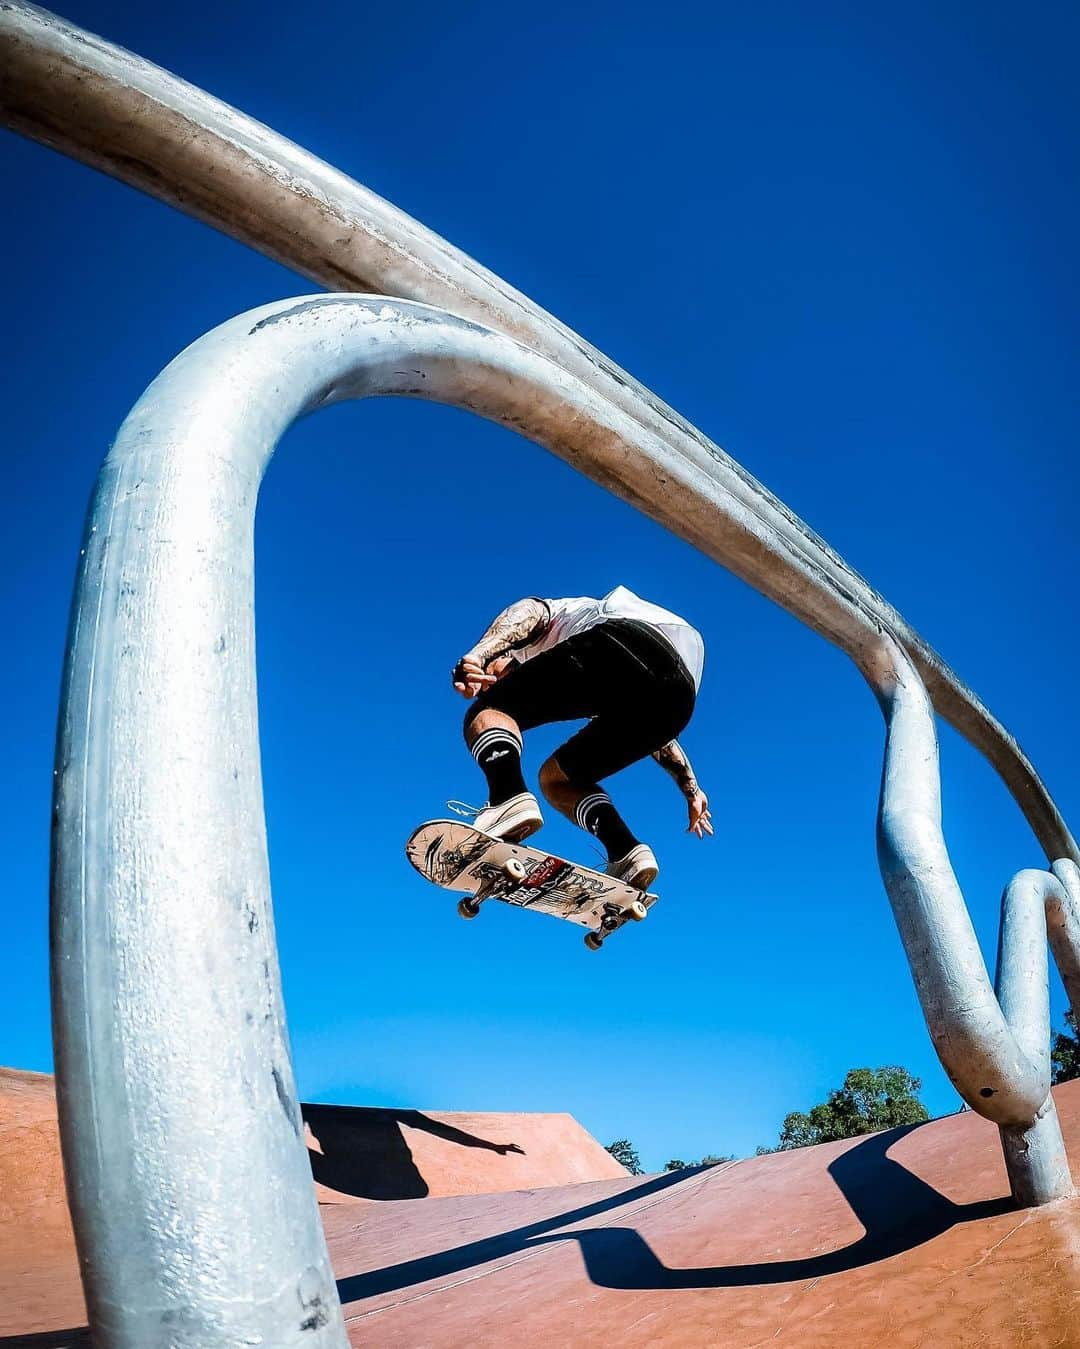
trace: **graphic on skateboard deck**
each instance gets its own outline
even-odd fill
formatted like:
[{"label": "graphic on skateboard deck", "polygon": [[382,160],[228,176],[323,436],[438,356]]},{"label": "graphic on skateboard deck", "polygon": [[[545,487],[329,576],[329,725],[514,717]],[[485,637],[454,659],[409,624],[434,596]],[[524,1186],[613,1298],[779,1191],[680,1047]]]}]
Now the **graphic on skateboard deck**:
[{"label": "graphic on skateboard deck", "polygon": [[475,918],[486,899],[497,899],[514,906],[539,911],[587,928],[586,946],[597,951],[605,939],[629,921],[643,920],[657,898],[593,869],[569,862],[526,843],[500,840],[459,821],[435,820],[418,826],[406,844],[406,855],[413,866],[426,878],[442,888],[466,893],[457,908],[462,917]]}]

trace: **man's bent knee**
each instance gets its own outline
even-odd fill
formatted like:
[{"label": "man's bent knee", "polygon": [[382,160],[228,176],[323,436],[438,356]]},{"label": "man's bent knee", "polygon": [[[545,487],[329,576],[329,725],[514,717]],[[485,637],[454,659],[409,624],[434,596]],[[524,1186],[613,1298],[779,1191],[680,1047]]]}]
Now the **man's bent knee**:
[{"label": "man's bent knee", "polygon": [[572,809],[573,802],[579,793],[559,764],[556,758],[552,756],[546,760],[539,770],[538,779],[541,790],[546,799],[557,809],[565,813],[568,809]]},{"label": "man's bent knee", "polygon": [[480,703],[473,703],[467,710],[464,720],[463,731],[466,742],[471,744],[479,735],[488,730],[497,727],[509,729],[520,738],[521,732],[515,719],[508,714]]}]

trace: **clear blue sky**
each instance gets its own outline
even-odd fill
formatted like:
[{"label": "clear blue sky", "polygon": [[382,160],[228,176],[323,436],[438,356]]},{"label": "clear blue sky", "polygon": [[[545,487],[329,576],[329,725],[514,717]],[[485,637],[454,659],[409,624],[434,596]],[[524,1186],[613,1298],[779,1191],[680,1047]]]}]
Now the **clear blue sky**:
[{"label": "clear blue sky", "polygon": [[[298,1078],[307,1098],[450,1109],[569,1110],[604,1141],[629,1134],[647,1164],[774,1141],[784,1113],[813,1104],[853,1066],[900,1062],[922,1076],[933,1113],[958,1105],[929,1045],[875,862],[873,822],[883,734],[877,707],[849,661],[780,610],[538,448],[461,412],[385,401],[325,410],[289,433],[263,487],[257,534],[260,700],[276,913]],[[1078,187],[1075,6],[790,4],[321,6],[316,19],[278,2],[153,7],[72,1],[65,13],[272,124],[391,199],[550,308],[707,431],[820,531],[936,645],[1017,735],[1078,828],[1075,589],[1080,548],[1075,530]],[[100,175],[11,135],[2,138],[5,406],[1,696],[6,710],[0,1063],[50,1068],[46,922],[50,770],[59,670],[81,521],[96,469],[122,417],[150,379],[182,347],[236,312],[313,287],[241,246]],[[691,617],[706,635],[708,658],[698,714],[685,739],[712,799],[718,837],[705,845],[682,836],[683,803],[655,765],[638,766],[611,786],[663,860],[662,902],[649,922],[591,956],[572,927],[497,908],[470,925],[405,865],[403,839],[450,796],[482,797],[481,781],[458,743],[462,709],[445,672],[497,608],[524,593],[597,594],[620,582]],[[942,731],[947,838],[989,959],[1002,884],[1042,855],[993,772],[949,730]],[[584,851],[570,826],[555,820],[544,835],[553,850]],[[534,769],[557,735],[541,730],[527,746]]]}]

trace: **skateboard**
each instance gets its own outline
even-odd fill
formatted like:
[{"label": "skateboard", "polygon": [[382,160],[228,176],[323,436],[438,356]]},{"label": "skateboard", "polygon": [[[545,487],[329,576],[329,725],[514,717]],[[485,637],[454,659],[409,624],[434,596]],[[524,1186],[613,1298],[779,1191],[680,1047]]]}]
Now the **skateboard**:
[{"label": "skateboard", "polygon": [[462,918],[476,918],[483,903],[494,898],[516,907],[534,910],[586,927],[585,945],[598,951],[606,939],[628,922],[644,920],[657,898],[593,869],[575,864],[524,843],[499,840],[459,821],[437,820],[419,825],[406,844],[406,855],[413,866],[428,880],[445,889],[466,892],[457,907]]}]

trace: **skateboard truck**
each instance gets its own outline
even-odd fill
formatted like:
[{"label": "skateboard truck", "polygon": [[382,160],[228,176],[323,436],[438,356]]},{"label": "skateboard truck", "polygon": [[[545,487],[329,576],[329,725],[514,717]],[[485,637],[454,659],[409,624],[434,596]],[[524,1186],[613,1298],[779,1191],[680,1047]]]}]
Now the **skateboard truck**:
[{"label": "skateboard truck", "polygon": [[513,890],[525,879],[527,872],[523,863],[516,857],[509,857],[501,864],[504,878],[503,882],[487,882],[473,895],[469,895],[460,900],[457,907],[459,915],[466,919],[476,918],[479,914],[481,904],[490,897]]},{"label": "skateboard truck", "polygon": [[604,905],[604,912],[598,929],[589,931],[584,938],[585,945],[592,951],[600,950],[605,938],[629,920],[640,921],[648,916],[648,908],[641,900],[634,900],[625,910],[615,904],[609,903]]}]

